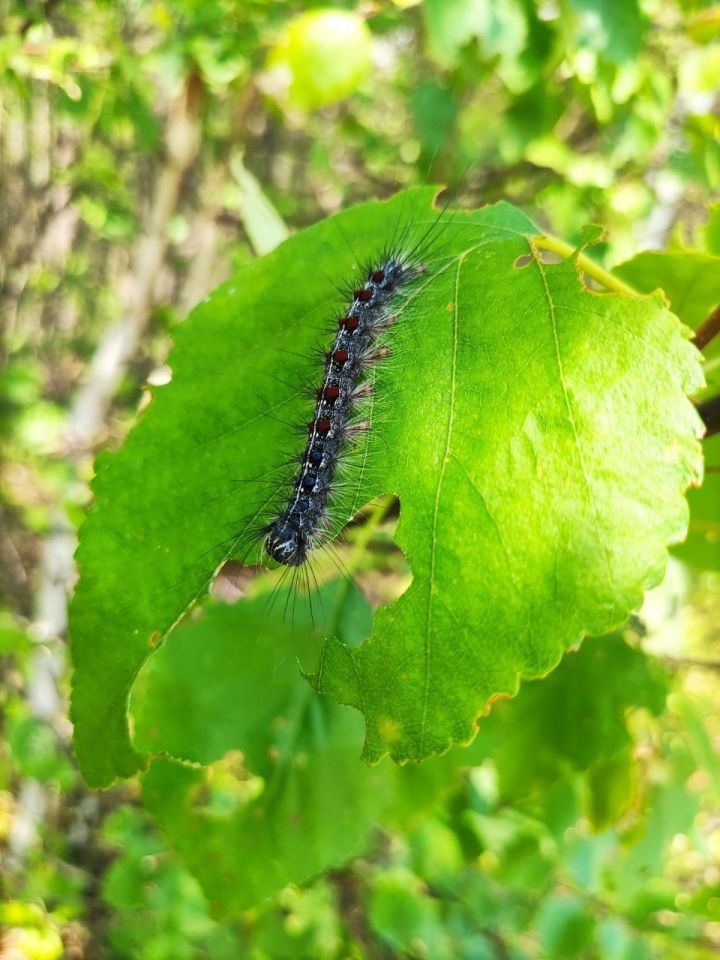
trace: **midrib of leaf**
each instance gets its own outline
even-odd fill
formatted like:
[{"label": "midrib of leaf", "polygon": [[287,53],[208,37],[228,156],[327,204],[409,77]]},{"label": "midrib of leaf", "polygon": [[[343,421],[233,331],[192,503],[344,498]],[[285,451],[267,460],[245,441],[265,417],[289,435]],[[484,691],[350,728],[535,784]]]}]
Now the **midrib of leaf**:
[{"label": "midrib of leaf", "polygon": [[[534,252],[530,241],[530,251],[542,281],[552,330],[559,381],[562,389],[564,403],[573,435],[574,443],[588,496],[588,499],[595,517],[596,529],[601,529],[602,518],[598,508],[584,456],[571,403],[563,365],[561,348],[558,334],[555,307],[542,261]],[[613,596],[613,586],[612,565],[606,544],[603,540],[601,547],[603,553],[610,592]],[[612,616],[615,617],[615,609],[613,605]]]},{"label": "midrib of leaf", "polygon": [[469,251],[459,256],[457,260],[453,308],[453,344],[452,348],[450,394],[445,448],[443,456],[436,490],[433,513],[430,562],[430,570],[424,650],[424,663],[425,675],[424,698],[420,738],[421,750],[424,750],[430,684],[431,630],[433,600],[435,589],[435,576],[437,533],[437,521],[442,490],[447,465],[451,452],[451,444],[454,425],[457,377],[459,287],[461,268]]}]

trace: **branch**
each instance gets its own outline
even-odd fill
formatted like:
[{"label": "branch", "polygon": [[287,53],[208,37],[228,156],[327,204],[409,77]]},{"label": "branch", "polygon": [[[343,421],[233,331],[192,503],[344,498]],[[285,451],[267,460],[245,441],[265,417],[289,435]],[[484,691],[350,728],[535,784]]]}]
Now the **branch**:
[{"label": "branch", "polygon": [[720,671],[720,661],[706,660],[694,658],[679,658],[667,656],[662,658],[665,663],[670,667],[674,669],[685,669],[696,668],[705,669],[713,671]]},{"label": "branch", "polygon": [[710,314],[707,318],[698,328],[693,336],[692,341],[698,349],[702,350],[716,336],[720,333],[720,303]]}]

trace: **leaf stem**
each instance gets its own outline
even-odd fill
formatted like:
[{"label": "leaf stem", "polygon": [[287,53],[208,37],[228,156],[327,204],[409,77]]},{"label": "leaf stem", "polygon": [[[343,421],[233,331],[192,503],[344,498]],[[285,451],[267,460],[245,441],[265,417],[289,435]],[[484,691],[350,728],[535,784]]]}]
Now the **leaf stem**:
[{"label": "leaf stem", "polygon": [[718,305],[695,331],[692,341],[698,349],[702,349],[720,334],[720,305]]},{"label": "leaf stem", "polygon": [[566,259],[575,257],[578,267],[584,272],[608,289],[626,296],[639,297],[639,292],[599,265],[589,257],[581,250],[579,251],[570,244],[551,235],[536,235],[531,238],[531,242],[534,247],[554,253]]}]

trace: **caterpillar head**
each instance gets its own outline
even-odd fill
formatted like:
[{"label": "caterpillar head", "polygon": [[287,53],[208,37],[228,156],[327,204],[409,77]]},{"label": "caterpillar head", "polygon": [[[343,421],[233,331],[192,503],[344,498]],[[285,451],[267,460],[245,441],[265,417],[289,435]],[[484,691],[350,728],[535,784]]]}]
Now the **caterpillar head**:
[{"label": "caterpillar head", "polygon": [[307,533],[299,529],[292,521],[285,519],[280,519],[271,525],[265,541],[265,548],[269,556],[278,563],[288,566],[298,566],[305,562],[311,547]]}]

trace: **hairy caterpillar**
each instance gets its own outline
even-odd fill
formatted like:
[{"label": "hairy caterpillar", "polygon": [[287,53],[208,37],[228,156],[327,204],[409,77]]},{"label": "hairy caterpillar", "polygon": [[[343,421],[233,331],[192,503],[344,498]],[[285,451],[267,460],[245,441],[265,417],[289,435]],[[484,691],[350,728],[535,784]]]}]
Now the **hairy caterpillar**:
[{"label": "hairy caterpillar", "polygon": [[397,255],[388,255],[368,271],[366,283],[354,290],[350,307],[338,318],[338,329],[326,358],[322,385],[316,390],[317,400],[313,418],[308,425],[309,436],[288,502],[278,515],[264,527],[266,552],[272,559],[283,565],[298,566],[306,561],[309,553],[323,538],[328,504],[339,459],[344,445],[352,442],[355,436],[370,427],[368,421],[352,422],[351,418],[359,403],[372,392],[372,385],[361,381],[370,364],[389,356],[388,347],[376,348],[378,338],[396,319],[387,309],[399,291],[425,271],[425,267]]},{"label": "hairy caterpillar", "polygon": [[[392,355],[382,338],[422,288],[414,283],[428,271],[428,256],[437,240],[436,229],[446,213],[446,205],[435,213],[419,237],[416,232],[418,221],[403,210],[392,237],[381,252],[364,260],[363,280],[336,287],[343,292],[331,340],[323,345],[321,377],[312,384],[314,405],[311,421],[301,428],[306,437],[302,453],[293,453],[284,464],[291,469],[280,491],[260,508],[265,519],[245,526],[246,533],[235,541],[260,545],[260,562],[265,558],[299,574],[308,563],[315,549],[328,544],[338,526],[337,521],[345,513],[341,497],[347,486],[347,468],[354,466],[352,456],[360,438],[371,429],[370,417],[375,404],[387,400],[381,394],[374,398],[375,386],[367,374],[376,363]],[[353,499],[346,520],[353,519],[357,505]],[[363,416],[365,402],[371,407]],[[309,578],[303,573],[309,588]]]}]

